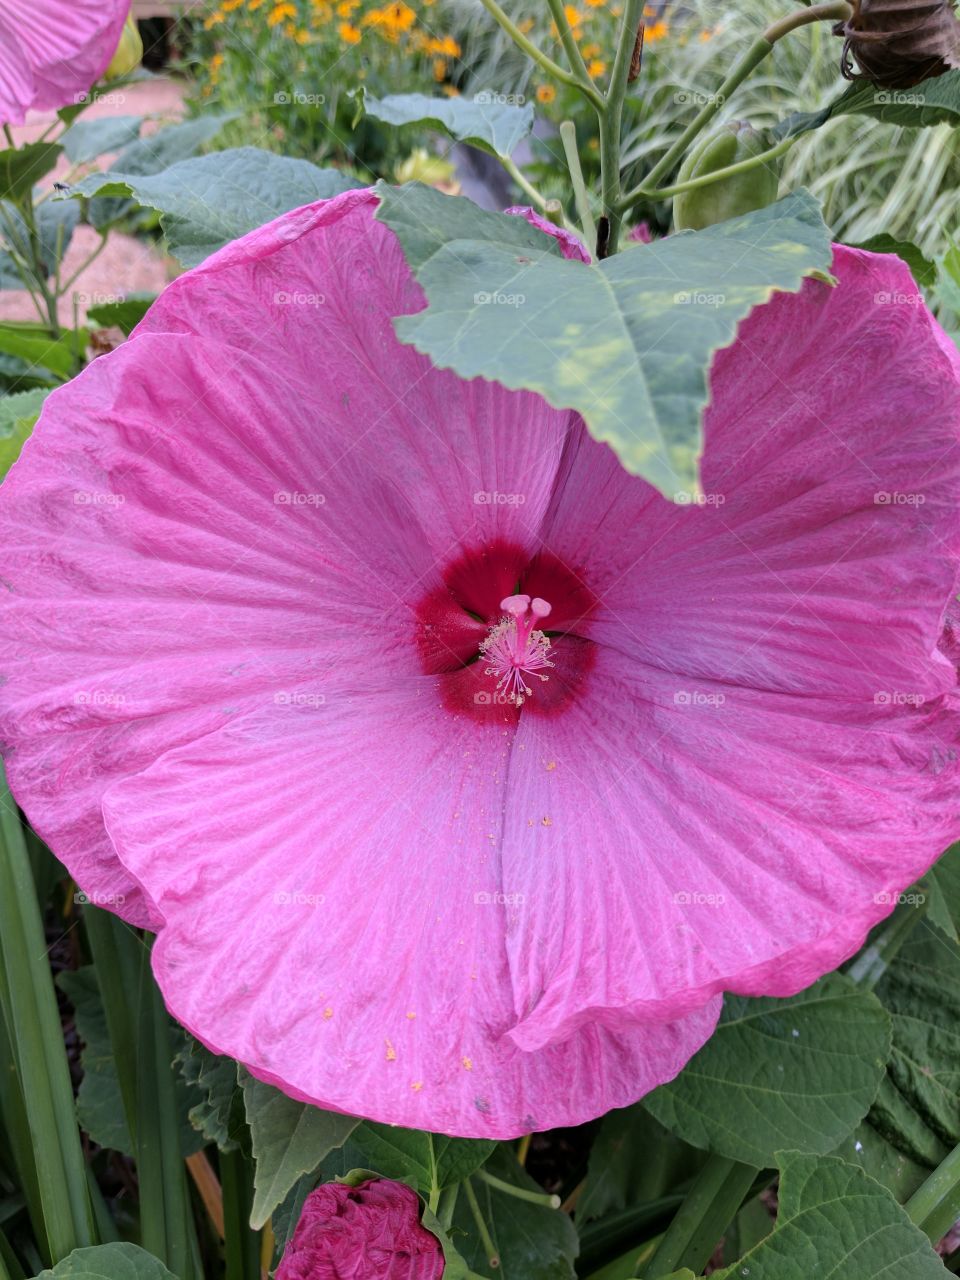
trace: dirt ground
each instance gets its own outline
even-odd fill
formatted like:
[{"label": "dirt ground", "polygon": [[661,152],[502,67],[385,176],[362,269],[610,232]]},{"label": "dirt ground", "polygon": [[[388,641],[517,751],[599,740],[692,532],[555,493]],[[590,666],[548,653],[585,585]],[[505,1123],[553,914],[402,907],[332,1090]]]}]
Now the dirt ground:
[{"label": "dirt ground", "polygon": [[[176,272],[176,265],[148,243],[117,232],[111,232],[105,248],[88,268],[82,272],[60,304],[60,320],[69,325],[73,320],[75,301],[79,320],[83,321],[87,307],[134,292],[159,292]],[[183,117],[183,83],[169,77],[158,76],[153,79],[126,86],[121,92],[107,93],[91,105],[83,119],[114,115],[142,115],[151,117],[143,126],[142,134],[147,134]],[[91,254],[99,242],[99,235],[92,227],[79,226],[64,258],[61,277],[67,280]],[[29,297],[22,291],[0,291],[0,320],[30,320],[38,318]],[[17,143],[38,138],[55,118],[52,114],[31,113],[24,125],[13,130]],[[55,170],[43,180],[42,186],[78,177],[78,173],[106,167],[114,157],[107,156],[71,175],[69,162],[63,156]]]}]

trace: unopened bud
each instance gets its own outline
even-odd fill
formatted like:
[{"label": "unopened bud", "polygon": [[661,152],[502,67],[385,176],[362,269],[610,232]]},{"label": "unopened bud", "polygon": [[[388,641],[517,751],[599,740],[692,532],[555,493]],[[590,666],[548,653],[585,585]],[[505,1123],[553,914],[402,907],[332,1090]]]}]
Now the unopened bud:
[{"label": "unopened bud", "polygon": [[[674,199],[673,214],[676,230],[700,229],[769,205],[777,199],[779,183],[779,160],[759,164],[749,170],[679,194]],[[678,173],[678,184],[703,176],[763,153],[772,145],[765,135],[743,122],[731,122],[703,139],[685,159]]]},{"label": "unopened bud", "polygon": [[128,75],[139,66],[143,55],[143,45],[136,21],[128,14],[121,32],[120,40],[111,60],[104,73],[104,80],[120,79]]},{"label": "unopened bud", "polygon": [[892,89],[907,88],[960,65],[960,22],[955,15],[952,0],[852,0],[853,12],[847,20],[836,24],[832,32],[844,39],[841,70],[846,79],[865,79],[879,87]]}]

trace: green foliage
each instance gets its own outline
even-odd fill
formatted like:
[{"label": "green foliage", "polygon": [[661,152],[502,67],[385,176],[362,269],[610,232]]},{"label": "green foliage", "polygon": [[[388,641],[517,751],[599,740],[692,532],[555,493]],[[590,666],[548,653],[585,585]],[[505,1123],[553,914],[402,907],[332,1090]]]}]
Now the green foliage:
[{"label": "green foliage", "polygon": [[461,1139],[364,1121],[352,1132],[352,1141],[365,1156],[371,1168],[375,1168],[381,1175],[399,1180],[406,1178],[415,1180],[418,1189],[427,1197],[433,1196],[445,1188],[460,1182],[485,1163],[497,1145],[493,1141]]},{"label": "green foliage", "polygon": [[533,108],[529,103],[521,106],[498,102],[495,95],[479,95],[474,99],[431,97],[421,94],[392,94],[379,100],[361,89],[359,99],[367,116],[387,124],[399,127],[413,125],[442,130],[455,140],[467,142],[494,155],[510,157],[519,143],[532,130],[534,118]]},{"label": "green foliage", "polygon": [[160,1261],[146,1251],[130,1243],[110,1243],[102,1245],[75,1250],[51,1269],[42,1271],[34,1280],[177,1280]]}]

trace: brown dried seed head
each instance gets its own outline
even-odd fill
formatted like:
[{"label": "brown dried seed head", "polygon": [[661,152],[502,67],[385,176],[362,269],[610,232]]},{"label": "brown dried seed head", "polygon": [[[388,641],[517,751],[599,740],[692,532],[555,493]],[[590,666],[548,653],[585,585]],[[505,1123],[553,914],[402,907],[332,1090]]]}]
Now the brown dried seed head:
[{"label": "brown dried seed head", "polygon": [[853,12],[850,18],[834,27],[834,34],[845,40],[841,64],[842,74],[849,79],[865,79],[882,88],[906,88],[960,66],[960,22],[955,14],[952,0],[852,0]]}]

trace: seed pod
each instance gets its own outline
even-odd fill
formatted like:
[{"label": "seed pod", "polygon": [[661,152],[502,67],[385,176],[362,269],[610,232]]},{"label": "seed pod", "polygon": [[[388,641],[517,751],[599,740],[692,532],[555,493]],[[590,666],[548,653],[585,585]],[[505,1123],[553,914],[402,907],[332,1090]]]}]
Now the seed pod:
[{"label": "seed pod", "polygon": [[104,80],[120,79],[128,75],[139,66],[143,55],[143,45],[136,21],[128,14],[121,32],[120,40],[111,60],[104,73]]},{"label": "seed pod", "polygon": [[894,89],[910,87],[950,69],[960,67],[960,26],[952,0],[851,0],[853,11],[849,19],[834,26],[833,33],[845,40],[841,61],[841,71],[846,79],[865,79],[879,87]]},{"label": "seed pod", "polygon": [[[702,228],[771,204],[777,199],[779,184],[779,159],[755,167],[747,171],[677,195],[674,200],[673,219],[677,230]],[[772,144],[764,135],[745,122],[731,122],[704,138],[685,159],[678,173],[678,182],[684,182],[719,170],[768,150]]]}]

